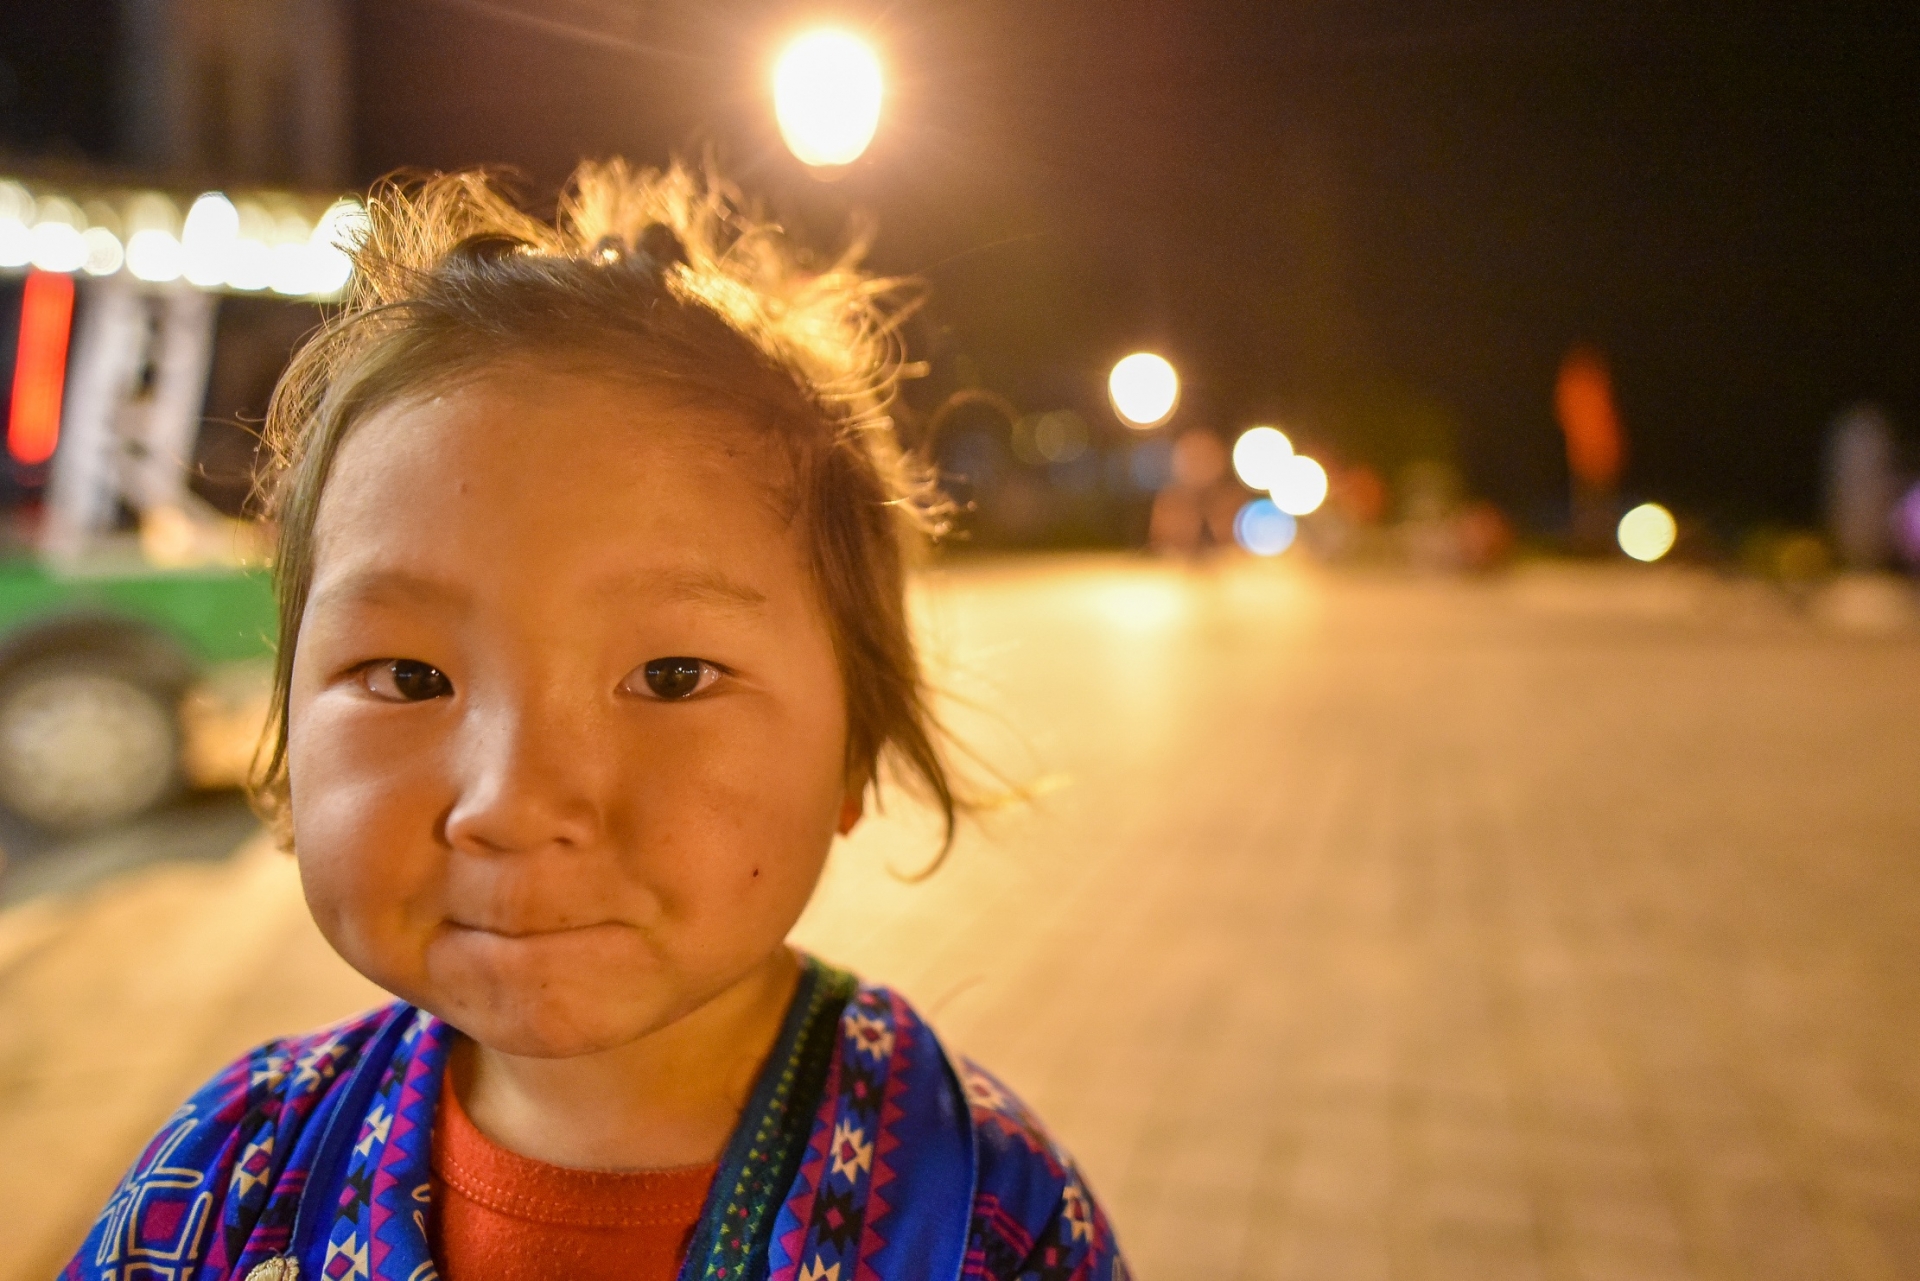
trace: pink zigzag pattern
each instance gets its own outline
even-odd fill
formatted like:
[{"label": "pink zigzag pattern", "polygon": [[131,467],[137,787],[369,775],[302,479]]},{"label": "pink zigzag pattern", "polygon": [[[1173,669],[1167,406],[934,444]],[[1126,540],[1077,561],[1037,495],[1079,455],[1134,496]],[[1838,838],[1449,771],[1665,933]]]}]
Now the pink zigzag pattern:
[{"label": "pink zigzag pattern", "polygon": [[897,1177],[887,1157],[900,1146],[895,1126],[904,1113],[898,1101],[907,1089],[904,1067],[915,1041],[912,1016],[899,996],[888,992],[889,1020],[894,1036],[893,1052],[889,1060],[879,1116],[880,1131],[875,1140],[873,1164],[854,1281],[882,1281],[870,1262],[886,1244],[875,1225],[891,1208],[881,1189]]},{"label": "pink zigzag pattern", "polygon": [[[400,1187],[394,1169],[413,1156],[412,1150],[417,1142],[429,1142],[433,1118],[426,1102],[437,1091],[436,1069],[442,1059],[425,1044],[416,1045],[409,1056],[386,1143],[373,1172],[370,1190],[371,1212],[371,1254],[374,1276],[379,1276],[393,1247],[390,1232],[414,1230],[410,1211],[412,1189]],[[420,1041],[445,1037],[445,1026],[419,1015],[417,1026]]]},{"label": "pink zigzag pattern", "polygon": [[830,1066],[806,1155],[796,1183],[806,1191],[794,1194],[789,1203],[798,1225],[780,1239],[781,1250],[788,1262],[774,1271],[768,1281],[796,1281],[817,1193],[826,1170],[840,1091],[841,1059],[837,1053]]}]

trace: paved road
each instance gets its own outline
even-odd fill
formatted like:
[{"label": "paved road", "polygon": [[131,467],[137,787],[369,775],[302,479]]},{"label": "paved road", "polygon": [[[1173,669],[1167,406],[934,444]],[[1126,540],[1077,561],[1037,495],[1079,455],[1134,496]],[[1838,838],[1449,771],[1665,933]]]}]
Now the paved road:
[{"label": "paved road", "polygon": [[[967,729],[1021,776],[1057,784],[1035,806],[998,815],[924,884],[901,882],[927,851],[927,825],[903,811],[871,824],[838,853],[799,937],[823,953],[903,986],[948,1034],[1020,1087],[1080,1156],[1145,1278],[1679,1278],[1920,1278],[1920,639],[1838,631],[1764,593],[1682,576],[1538,571],[1483,583],[1318,577],[1266,564],[1199,573],[1115,559],[958,569],[925,593],[950,684],[1007,715],[1007,725],[969,714]],[[159,865],[0,913],[0,1205],[8,1206],[0,1278],[45,1276],[144,1135],[194,1080],[249,1041],[345,1012],[373,998],[313,937],[285,860],[257,846],[225,862]]]}]

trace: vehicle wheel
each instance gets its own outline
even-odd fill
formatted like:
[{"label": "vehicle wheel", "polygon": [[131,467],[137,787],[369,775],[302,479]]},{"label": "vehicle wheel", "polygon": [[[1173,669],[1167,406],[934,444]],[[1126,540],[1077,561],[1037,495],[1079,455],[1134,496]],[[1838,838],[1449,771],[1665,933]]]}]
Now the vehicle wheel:
[{"label": "vehicle wheel", "polygon": [[180,738],[174,701],[108,660],[97,658],[48,659],[16,669],[0,682],[0,804],[40,827],[71,831],[98,827],[129,818],[151,807],[174,788],[179,774]]}]

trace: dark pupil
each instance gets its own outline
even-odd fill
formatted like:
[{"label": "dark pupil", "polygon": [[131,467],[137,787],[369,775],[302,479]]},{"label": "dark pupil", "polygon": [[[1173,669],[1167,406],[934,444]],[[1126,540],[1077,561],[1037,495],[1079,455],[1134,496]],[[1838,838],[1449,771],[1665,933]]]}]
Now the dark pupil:
[{"label": "dark pupil", "polygon": [[661,698],[670,699],[684,698],[694,692],[698,686],[701,674],[701,662],[695,658],[669,657],[649,661],[645,668],[645,676],[650,689]]},{"label": "dark pupil", "polygon": [[426,663],[415,660],[396,660],[390,668],[396,689],[403,698],[416,701],[434,698],[448,692],[448,681],[442,672]]}]

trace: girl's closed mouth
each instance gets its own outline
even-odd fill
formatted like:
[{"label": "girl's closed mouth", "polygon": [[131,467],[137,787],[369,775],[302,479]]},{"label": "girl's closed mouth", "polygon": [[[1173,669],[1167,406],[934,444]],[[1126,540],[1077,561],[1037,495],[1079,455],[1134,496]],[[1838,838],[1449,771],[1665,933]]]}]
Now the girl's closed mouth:
[{"label": "girl's closed mouth", "polygon": [[597,921],[572,924],[552,924],[484,923],[452,919],[446,923],[453,929],[511,939],[539,938],[581,933],[602,928],[618,928],[623,924],[616,921]]}]

